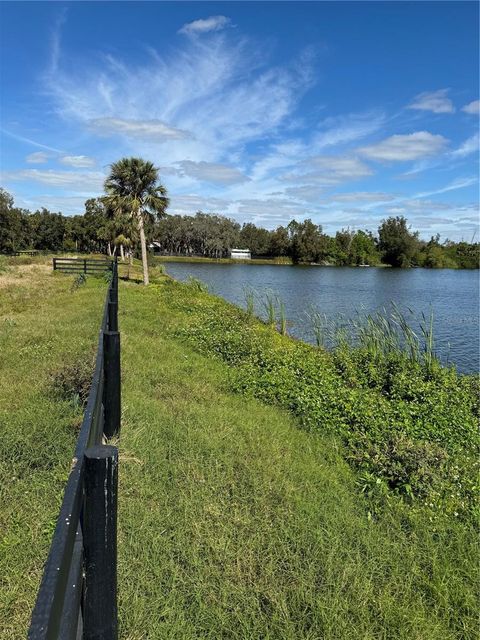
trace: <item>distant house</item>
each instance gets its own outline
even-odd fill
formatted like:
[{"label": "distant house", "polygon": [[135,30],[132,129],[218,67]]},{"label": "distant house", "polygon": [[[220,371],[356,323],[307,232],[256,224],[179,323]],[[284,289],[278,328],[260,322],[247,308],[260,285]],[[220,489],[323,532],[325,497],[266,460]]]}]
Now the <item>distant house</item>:
[{"label": "distant house", "polygon": [[247,249],[231,249],[230,256],[230,258],[235,259],[246,260],[250,260],[251,258],[251,251]]},{"label": "distant house", "polygon": [[156,241],[152,241],[148,246],[149,250],[153,251],[155,253],[160,253],[162,249],[161,244],[160,242]]}]

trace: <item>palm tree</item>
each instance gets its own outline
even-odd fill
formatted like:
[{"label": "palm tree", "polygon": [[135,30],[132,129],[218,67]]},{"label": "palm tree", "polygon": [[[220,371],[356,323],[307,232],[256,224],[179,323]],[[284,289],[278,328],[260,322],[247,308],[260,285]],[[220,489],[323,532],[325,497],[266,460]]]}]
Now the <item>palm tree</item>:
[{"label": "palm tree", "polygon": [[110,173],[105,182],[106,196],[104,200],[109,210],[116,216],[128,215],[137,225],[140,239],[143,270],[143,280],[145,285],[149,284],[146,241],[145,236],[145,223],[151,221],[164,215],[169,202],[165,187],[159,183],[158,169],[151,162],[138,158],[124,158],[111,165]]}]

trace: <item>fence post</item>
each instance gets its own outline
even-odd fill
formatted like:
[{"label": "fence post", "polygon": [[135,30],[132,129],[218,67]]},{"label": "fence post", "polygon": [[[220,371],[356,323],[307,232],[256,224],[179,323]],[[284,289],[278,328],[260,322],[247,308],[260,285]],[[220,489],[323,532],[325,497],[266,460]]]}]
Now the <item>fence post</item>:
[{"label": "fence post", "polygon": [[57,268],[57,262],[55,256],[53,259],[53,269],[56,270]]},{"label": "fence post", "polygon": [[111,437],[118,434],[120,430],[121,408],[121,379],[120,356],[120,335],[118,331],[109,330],[103,332],[104,362],[104,388],[103,393],[104,415],[104,432],[107,438]]},{"label": "fence post", "polygon": [[87,261],[88,260],[84,259],[84,272],[86,275],[87,271]]},{"label": "fence post", "polygon": [[85,469],[85,503],[83,523],[85,558],[85,588],[83,640],[117,640],[118,634],[117,609],[117,507],[118,481],[118,451],[116,447],[97,445],[86,450],[84,455]]},{"label": "fence post", "polygon": [[112,279],[110,291],[110,301],[118,303],[118,264],[116,260],[112,263]]},{"label": "fence post", "polygon": [[114,332],[118,332],[118,304],[109,300],[108,305],[108,327],[109,331]]},{"label": "fence post", "polygon": [[116,260],[111,263],[112,278],[108,293],[108,327],[109,331],[118,331],[118,278],[117,265]]}]

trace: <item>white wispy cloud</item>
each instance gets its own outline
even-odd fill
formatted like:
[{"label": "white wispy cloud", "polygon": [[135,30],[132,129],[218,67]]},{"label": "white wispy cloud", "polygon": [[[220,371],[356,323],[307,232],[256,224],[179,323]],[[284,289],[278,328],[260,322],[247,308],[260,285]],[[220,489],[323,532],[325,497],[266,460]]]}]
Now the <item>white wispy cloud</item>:
[{"label": "white wispy cloud", "polygon": [[268,228],[272,228],[288,221],[296,217],[304,217],[308,212],[308,208],[285,198],[258,198],[256,199],[242,199],[232,203],[231,208],[236,219],[247,220],[259,224]]},{"label": "white wispy cloud", "polygon": [[106,117],[88,120],[88,127],[94,132],[101,136],[120,135],[151,141],[161,142],[163,141],[184,139],[190,137],[189,133],[168,125],[159,120],[140,120]]},{"label": "white wispy cloud", "polygon": [[303,202],[318,203],[322,197],[324,192],[324,188],[320,186],[315,184],[311,185],[307,184],[293,187],[289,187],[285,189],[285,195]]},{"label": "white wispy cloud", "polygon": [[31,196],[15,195],[15,203],[19,206],[33,211],[44,207],[52,211],[59,211],[66,215],[84,214],[85,209],[84,205],[87,198],[87,195],[73,196],[66,196],[52,195],[48,193],[41,193]]},{"label": "white wispy cloud", "polygon": [[432,190],[425,192],[418,193],[409,198],[409,200],[418,198],[422,198],[429,197],[433,195],[437,195],[448,192],[456,190],[465,188],[474,184],[478,183],[478,177],[472,177],[457,178],[448,184],[444,186],[437,189]]},{"label": "white wispy cloud", "polygon": [[327,147],[336,146],[353,142],[366,137],[381,129],[385,123],[386,118],[384,113],[376,111],[359,114],[351,114],[327,118],[319,125],[319,130],[313,138],[312,145],[319,151]]},{"label": "white wispy cloud", "polygon": [[456,149],[446,151],[435,157],[426,158],[414,163],[413,166],[402,174],[403,177],[407,177],[417,175],[423,172],[439,167],[444,169],[454,167],[456,163],[474,153],[478,154],[479,148],[479,135],[478,132],[466,140]]},{"label": "white wispy cloud", "polygon": [[440,89],[440,90],[429,92],[425,92],[421,93],[414,98],[413,102],[408,105],[409,109],[428,111],[439,114],[444,113],[454,113],[455,109],[453,104],[448,95],[449,89]]},{"label": "white wispy cloud", "polygon": [[480,100],[475,100],[462,107],[462,111],[469,114],[476,115],[480,114]]},{"label": "white wispy cloud", "polygon": [[196,162],[188,160],[176,162],[180,173],[202,181],[225,185],[245,182],[251,179],[235,168],[219,164],[202,161]]},{"label": "white wispy cloud", "polygon": [[51,39],[50,62],[49,72],[53,74],[57,72],[59,64],[61,48],[61,36],[62,28],[66,21],[67,15],[67,7],[63,7],[58,14],[54,24],[53,30],[51,34]]},{"label": "white wispy cloud", "polygon": [[[206,44],[197,39],[189,40],[179,49],[165,57],[150,49],[151,60],[140,66],[127,64],[108,55],[101,69],[84,64],[80,73],[64,72],[60,69],[46,80],[58,112],[65,120],[78,122],[91,132],[99,135],[118,134],[128,139],[131,148],[164,164],[185,160],[232,164],[232,158],[249,142],[272,134],[289,119],[312,80],[307,71],[309,62],[303,61],[300,75],[294,60],[290,66],[267,68],[256,50],[245,41],[237,38],[227,41],[222,35],[213,35]],[[161,150],[154,146],[160,142],[163,146]]]},{"label": "white wispy cloud", "polygon": [[19,134],[9,131],[1,127],[0,132],[18,141],[23,142],[32,146],[50,151],[57,153],[62,153],[64,152],[54,147],[39,143],[29,138]]},{"label": "white wispy cloud", "polygon": [[332,194],[329,198],[330,201],[359,203],[372,202],[387,202],[395,199],[396,196],[392,194],[381,192],[350,192],[348,193]]},{"label": "white wispy cloud", "polygon": [[60,162],[65,165],[70,166],[76,168],[89,168],[95,166],[95,159],[91,158],[84,155],[74,156],[67,156],[60,157]]},{"label": "white wispy cloud", "polygon": [[224,212],[228,210],[230,202],[226,199],[205,196],[198,194],[184,194],[182,195],[172,194],[170,202],[169,211],[170,214],[186,214],[191,215],[195,212],[200,210],[206,212]]},{"label": "white wispy cloud", "polygon": [[45,152],[35,152],[30,154],[25,158],[25,159],[27,163],[34,164],[42,164],[48,162],[50,155]]},{"label": "white wispy cloud", "polygon": [[79,172],[30,169],[3,172],[2,179],[6,182],[26,181],[26,180],[61,188],[66,189],[70,189],[84,193],[97,192],[103,188],[103,184],[106,176],[100,172]]},{"label": "white wispy cloud", "polygon": [[[375,190],[368,191],[374,171],[370,161],[434,161],[452,155],[450,166],[460,166],[452,159],[466,156],[473,143],[469,140],[450,152],[445,137],[420,130],[408,135],[390,135],[393,117],[381,109],[360,113],[350,113],[321,119],[328,106],[327,95],[316,105],[315,120],[311,112],[299,113],[300,101],[319,76],[314,57],[308,49],[289,62],[273,66],[263,44],[241,37],[236,30],[222,30],[231,23],[222,15],[184,24],[181,33],[191,36],[207,33],[207,37],[177,38],[177,45],[165,53],[146,47],[150,57],[97,56],[90,58],[85,50],[80,60],[65,59],[61,46],[61,20],[52,44],[52,63],[43,78],[55,112],[82,141],[81,152],[94,154],[99,166],[105,166],[122,155],[140,155],[155,162],[171,196],[170,213],[194,213],[197,209],[229,215],[240,221],[250,220],[270,227],[309,215],[323,224],[330,215],[332,231],[352,219],[365,221],[385,215],[386,206],[419,215],[421,207],[408,206],[409,195],[383,193],[382,168],[375,164]],[[94,160],[73,154],[80,151],[78,147],[62,151],[55,150],[59,162],[79,171],[41,171],[29,169],[9,173],[8,180],[48,185],[50,203],[65,197],[65,208],[80,206],[81,194],[95,195],[101,191],[105,177],[101,171],[89,171]],[[450,113],[453,106],[445,90],[418,95],[409,107],[433,113]],[[466,179],[441,185],[435,193],[464,188]],[[332,189],[344,190],[343,184],[357,180],[356,191],[331,194]],[[402,110],[403,124],[419,116]],[[415,194],[416,200],[428,199],[428,193]],[[35,145],[50,152],[50,147]]]},{"label": "white wispy cloud", "polygon": [[454,157],[458,157],[462,158],[474,153],[478,154],[479,150],[479,146],[480,142],[479,134],[478,132],[472,136],[465,141],[462,145],[450,153]]},{"label": "white wispy cloud", "polygon": [[215,16],[211,16],[205,19],[198,19],[189,23],[184,24],[177,33],[189,35],[200,34],[221,30],[229,26],[231,22],[230,18],[220,15]]},{"label": "white wispy cloud", "polygon": [[434,155],[442,152],[449,141],[441,135],[435,135],[425,131],[421,131],[410,134],[402,135],[394,135],[378,143],[358,149],[361,154],[371,159],[379,161],[408,161]]},{"label": "white wispy cloud", "polygon": [[373,170],[361,160],[355,157],[339,156],[315,156],[300,164],[297,170],[282,177],[288,181],[301,181],[305,183],[314,183],[318,185],[331,186],[348,181],[367,177],[373,174]]}]

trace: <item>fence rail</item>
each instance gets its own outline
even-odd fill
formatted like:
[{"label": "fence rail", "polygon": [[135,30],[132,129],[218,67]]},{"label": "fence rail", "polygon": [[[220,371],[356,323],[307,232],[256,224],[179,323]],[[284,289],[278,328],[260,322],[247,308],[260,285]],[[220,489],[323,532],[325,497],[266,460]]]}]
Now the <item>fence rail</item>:
[{"label": "fence rail", "polygon": [[16,250],[18,251],[13,251],[7,252],[0,254],[8,257],[25,256],[23,255],[35,256],[40,255],[40,251],[38,250]]},{"label": "fence rail", "polygon": [[116,261],[108,259],[69,258],[53,257],[53,267],[54,271],[58,271],[70,273],[77,273],[94,274],[103,273],[108,271],[112,271],[114,262]]},{"label": "fence rail", "polygon": [[116,261],[111,261],[112,278],[107,293],[99,336],[94,374],[65,492],[33,613],[28,636],[30,640],[117,640],[116,534],[118,463],[118,449],[102,443],[120,432],[121,391],[120,374],[120,336],[118,330],[118,267]]}]

